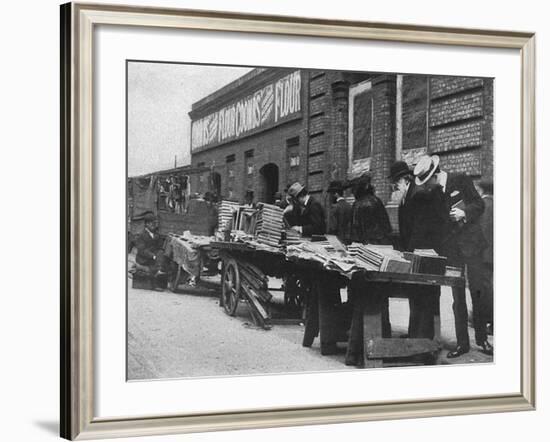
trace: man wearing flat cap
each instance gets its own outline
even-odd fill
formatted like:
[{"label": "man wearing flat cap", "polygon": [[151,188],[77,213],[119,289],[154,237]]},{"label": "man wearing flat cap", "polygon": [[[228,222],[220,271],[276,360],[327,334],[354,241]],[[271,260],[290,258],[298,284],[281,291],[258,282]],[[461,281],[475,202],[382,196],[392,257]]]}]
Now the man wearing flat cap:
[{"label": "man wearing flat cap", "polygon": [[298,182],[289,187],[288,194],[292,202],[285,210],[285,218],[289,225],[297,228],[303,236],[322,235],[326,233],[325,213],[321,204],[309,195],[307,189]]},{"label": "man wearing flat cap", "polygon": [[[317,294],[318,303],[320,352],[324,355],[337,354],[337,329],[335,324],[336,308],[341,302],[339,288],[339,279],[324,272],[317,274],[312,284],[312,288]],[[285,218],[289,224],[301,232],[302,236],[322,235],[326,234],[325,213],[322,205],[308,194],[307,190],[298,181],[289,187],[288,194],[292,202],[285,210]],[[304,334],[302,345],[309,348],[312,344],[314,336]],[[309,316],[306,321],[312,320]]]},{"label": "man wearing flat cap", "polygon": [[144,217],[144,230],[138,237],[136,241],[137,252],[136,259],[137,263],[148,268],[148,273],[154,277],[160,276],[165,274],[165,268],[167,264],[167,260],[164,251],[164,239],[159,235],[158,230],[159,223],[157,218],[151,213],[147,213]]},{"label": "man wearing flat cap", "polygon": [[331,208],[329,219],[329,224],[328,233],[335,235],[345,244],[350,244],[351,232],[352,206],[344,199],[344,193],[345,187],[343,181],[332,181],[329,185],[327,192],[330,196]]},{"label": "man wearing flat cap", "polygon": [[[480,256],[486,244],[479,223],[479,219],[484,209],[484,203],[474,186],[472,179],[467,175],[460,173],[448,173],[440,169],[440,158],[436,155],[421,157],[414,170],[416,186],[421,186],[429,182],[435,182],[440,185],[443,191],[448,211],[448,222],[441,248],[442,255],[448,257],[448,264],[452,266],[467,267],[468,284],[471,293],[476,296],[477,291],[481,290],[481,263]],[[470,351],[468,328],[468,316],[465,295],[464,291],[453,286],[453,308],[457,341],[456,349],[448,353],[447,358],[455,358]],[[492,353],[492,346],[488,343],[486,336],[476,333],[476,342],[484,352]]]}]

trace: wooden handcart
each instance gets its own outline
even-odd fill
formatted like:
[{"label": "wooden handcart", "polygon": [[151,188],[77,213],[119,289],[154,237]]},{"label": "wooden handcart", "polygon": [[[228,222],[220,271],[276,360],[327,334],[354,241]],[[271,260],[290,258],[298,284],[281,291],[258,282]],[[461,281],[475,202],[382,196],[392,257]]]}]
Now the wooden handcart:
[{"label": "wooden handcart", "polygon": [[239,302],[244,301],[249,305],[253,320],[256,324],[265,328],[269,328],[271,320],[269,304],[273,296],[271,292],[282,289],[268,287],[267,277],[276,277],[284,280],[284,304],[299,310],[305,308],[306,299],[314,284],[310,281],[314,279],[313,268],[300,267],[288,261],[284,253],[276,249],[257,248],[246,243],[221,241],[212,243],[211,246],[219,251],[220,258],[222,262],[222,287],[220,299],[220,304],[230,316],[235,316]]}]

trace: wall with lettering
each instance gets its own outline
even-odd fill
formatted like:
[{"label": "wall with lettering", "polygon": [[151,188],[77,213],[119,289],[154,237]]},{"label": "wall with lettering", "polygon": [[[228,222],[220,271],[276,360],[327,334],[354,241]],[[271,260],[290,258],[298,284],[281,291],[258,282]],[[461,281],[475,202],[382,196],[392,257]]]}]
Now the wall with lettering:
[{"label": "wall with lettering", "polygon": [[207,116],[192,122],[191,133],[191,149],[193,153],[206,148],[225,143],[278,124],[301,115],[301,78],[300,71],[295,71],[267,85],[253,93]]}]

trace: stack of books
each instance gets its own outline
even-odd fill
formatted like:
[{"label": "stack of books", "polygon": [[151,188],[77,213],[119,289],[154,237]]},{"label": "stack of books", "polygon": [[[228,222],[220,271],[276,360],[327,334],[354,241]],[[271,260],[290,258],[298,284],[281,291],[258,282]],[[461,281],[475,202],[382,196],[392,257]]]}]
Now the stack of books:
[{"label": "stack of books", "polygon": [[297,230],[289,228],[285,230],[285,237],[284,241],[285,245],[292,245],[299,244],[303,241],[300,234]]},{"label": "stack of books", "polygon": [[283,210],[278,206],[267,204],[262,204],[256,217],[255,228],[255,232],[257,237],[257,241],[263,244],[275,247],[279,247],[281,244],[282,234],[284,226],[283,215]]},{"label": "stack of books", "polygon": [[404,252],[404,258],[411,261],[411,272],[416,273],[438,275],[445,275],[446,269],[447,258],[439,255],[433,249],[415,249],[413,253],[408,252]]},{"label": "stack of books", "polygon": [[239,208],[239,204],[231,201],[223,200],[220,204],[218,215],[218,229],[222,231],[226,229],[229,223],[232,222],[233,217],[233,213]]},{"label": "stack of books", "polygon": [[349,254],[355,258],[361,266],[368,270],[375,271],[402,273],[411,273],[411,262],[405,259],[401,253],[393,249],[393,246],[372,245],[356,243],[352,243],[348,248]]}]

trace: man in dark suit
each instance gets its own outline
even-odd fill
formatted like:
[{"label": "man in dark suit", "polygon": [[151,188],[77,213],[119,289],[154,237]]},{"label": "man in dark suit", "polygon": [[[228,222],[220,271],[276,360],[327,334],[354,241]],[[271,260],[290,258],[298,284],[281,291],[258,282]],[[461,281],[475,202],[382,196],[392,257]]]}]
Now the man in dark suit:
[{"label": "man in dark suit", "polygon": [[292,200],[292,204],[288,206],[289,210],[285,214],[285,218],[289,224],[299,230],[302,236],[323,235],[326,233],[325,211],[320,203],[310,196],[306,188],[298,182],[289,187],[288,194]]},{"label": "man in dark suit", "polygon": [[[493,227],[493,183],[492,179],[482,179],[476,186],[485,204],[485,209],[479,221],[485,240],[487,244],[482,254],[482,291],[480,292],[479,307],[479,317],[473,319],[476,325],[476,329],[479,328],[478,334],[486,337],[488,330],[492,335],[493,325]],[[491,346],[490,348],[483,349],[484,353],[491,354],[493,350]]]},{"label": "man in dark suit", "polygon": [[146,267],[149,274],[154,277],[160,276],[166,273],[165,268],[167,264],[167,259],[164,253],[164,239],[158,234],[158,220],[153,214],[149,213],[144,216],[144,222],[145,226],[143,232],[137,237],[136,242],[137,251],[136,262],[142,266]]},{"label": "man in dark suit", "polygon": [[[337,354],[338,329],[335,323],[335,318],[341,303],[340,292],[340,282],[338,278],[320,271],[310,282],[312,287],[313,296],[310,294],[308,303],[313,302],[318,302],[318,318],[321,355]],[[285,218],[288,223],[300,232],[302,236],[306,237],[314,235],[324,235],[326,231],[325,212],[321,204],[309,195],[307,189],[298,182],[288,188],[288,195],[291,202],[285,210]],[[304,337],[303,346],[311,346],[311,342]],[[312,320],[309,313],[306,322]]]},{"label": "man in dark suit", "polygon": [[344,199],[344,185],[342,181],[332,181],[329,185],[327,192],[330,196],[332,205],[329,220],[329,224],[328,233],[335,235],[345,244],[350,244],[352,213],[352,206]]},{"label": "man in dark suit", "polygon": [[[389,178],[392,184],[394,192],[398,194],[398,200],[399,204],[398,211],[399,239],[399,245],[401,250],[406,251],[411,251],[409,246],[414,218],[414,211],[412,203],[412,197],[415,191],[414,175],[405,161],[397,161],[391,165]],[[409,297],[409,320],[408,333],[403,337],[414,337],[412,332],[417,322],[418,315],[417,308],[419,304],[415,302],[414,295],[414,286]]]},{"label": "man in dark suit", "polygon": [[414,175],[405,161],[397,161],[391,165],[389,178],[392,184],[394,192],[398,194],[398,200],[399,204],[398,211],[399,239],[400,249],[408,251],[413,219],[412,197],[415,191]]},{"label": "man in dark suit", "polygon": [[[447,232],[448,214],[447,202],[441,186],[437,182],[436,177],[421,185],[415,185],[415,192],[412,198],[411,205],[413,205],[410,237],[408,245],[410,252],[419,249],[432,249],[441,255],[443,241]],[[438,311],[441,288],[437,286],[416,286],[413,290],[417,293],[413,298],[413,312],[415,312],[410,330],[410,337],[434,339],[434,316]]]},{"label": "man in dark suit", "polygon": [[[484,203],[474,186],[472,179],[464,174],[447,173],[439,168],[439,156],[434,155],[421,158],[415,168],[414,172],[416,184],[420,185],[435,177],[438,183],[443,189],[449,215],[448,222],[441,247],[441,254],[447,257],[449,266],[467,267],[468,283],[470,292],[474,293],[480,289],[481,283],[481,264],[480,255],[485,246],[485,241],[478,220],[484,209]],[[455,327],[457,339],[457,348],[447,354],[447,358],[455,358],[470,351],[468,328],[468,315],[465,294],[463,290],[453,287],[453,310],[455,318]],[[482,347],[488,344],[481,336],[476,336],[476,343]]]}]

